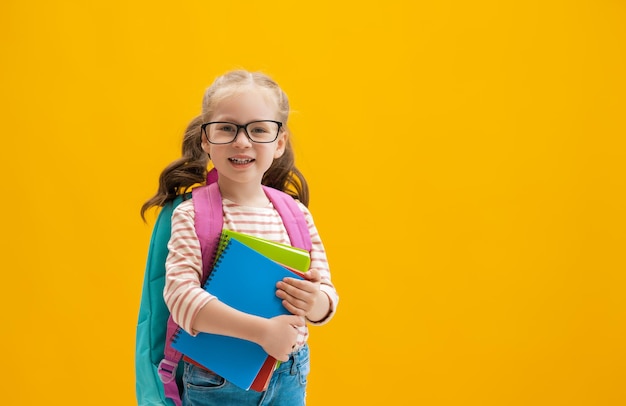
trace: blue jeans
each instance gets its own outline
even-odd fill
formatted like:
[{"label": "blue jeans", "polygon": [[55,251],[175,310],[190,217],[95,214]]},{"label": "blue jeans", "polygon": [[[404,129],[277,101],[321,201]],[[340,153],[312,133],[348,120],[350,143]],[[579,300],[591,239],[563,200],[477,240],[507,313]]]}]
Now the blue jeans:
[{"label": "blue jeans", "polygon": [[184,386],[183,395],[183,406],[214,406],[244,405],[273,406],[300,406],[305,405],[305,401],[307,378],[310,368],[309,350],[307,344],[291,355],[289,361],[282,363],[273,373],[268,388],[265,392],[247,391],[238,387],[216,374],[188,363],[184,364],[183,382]]}]

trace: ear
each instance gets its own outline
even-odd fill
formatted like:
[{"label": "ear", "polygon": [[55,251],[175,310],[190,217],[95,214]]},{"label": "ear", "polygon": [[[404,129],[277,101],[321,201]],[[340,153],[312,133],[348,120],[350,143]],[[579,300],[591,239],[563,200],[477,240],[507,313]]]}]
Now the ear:
[{"label": "ear", "polygon": [[210,154],[210,150],[211,144],[207,141],[205,136],[203,135],[202,134],[201,142],[201,146],[205,153],[206,152],[209,156]]},{"label": "ear", "polygon": [[276,149],[274,155],[274,159],[278,159],[279,158],[284,154],[288,139],[288,132],[286,131],[282,131],[278,138],[276,142],[277,142]]}]

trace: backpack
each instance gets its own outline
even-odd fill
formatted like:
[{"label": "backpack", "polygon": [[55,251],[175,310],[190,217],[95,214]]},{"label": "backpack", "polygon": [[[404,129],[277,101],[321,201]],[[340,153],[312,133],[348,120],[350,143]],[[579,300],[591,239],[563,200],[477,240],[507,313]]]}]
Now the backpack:
[{"label": "backpack", "polygon": [[[163,292],[165,281],[165,263],[168,253],[167,245],[171,234],[171,217],[174,209],[185,199],[182,195],[165,204],[162,208],[154,226],[149,247],[140,305],[136,336],[135,368],[136,376],[136,395],[139,406],[181,405],[182,368],[178,368],[182,355],[170,346],[171,340],[178,327],[173,321],[163,298]],[[203,273],[202,282],[206,281],[210,270],[212,258],[223,227],[222,201],[217,182],[217,173],[212,169],[207,178],[207,185],[194,188],[191,193],[195,211],[195,228],[201,245]],[[311,251],[311,240],[305,217],[292,196],[275,189],[263,186],[264,191],[281,217],[290,239],[291,245]]]}]

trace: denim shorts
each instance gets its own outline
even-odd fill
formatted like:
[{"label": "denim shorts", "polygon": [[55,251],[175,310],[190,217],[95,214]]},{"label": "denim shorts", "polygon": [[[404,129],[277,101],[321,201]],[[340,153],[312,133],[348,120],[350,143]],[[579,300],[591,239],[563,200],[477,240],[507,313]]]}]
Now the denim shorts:
[{"label": "denim shorts", "polygon": [[184,363],[183,386],[183,406],[206,406],[255,405],[300,406],[305,404],[307,378],[310,370],[309,345],[305,345],[291,355],[289,361],[282,362],[272,375],[268,388],[265,392],[247,391],[236,386],[215,373],[189,363]]}]

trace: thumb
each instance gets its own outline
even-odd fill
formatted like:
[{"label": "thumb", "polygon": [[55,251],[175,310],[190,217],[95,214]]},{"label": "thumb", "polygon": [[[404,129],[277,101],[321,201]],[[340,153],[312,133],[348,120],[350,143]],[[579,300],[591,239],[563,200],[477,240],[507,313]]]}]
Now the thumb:
[{"label": "thumb", "polygon": [[319,282],[320,280],[320,272],[317,270],[313,269],[303,273],[304,277],[308,280],[314,282]]},{"label": "thumb", "polygon": [[303,316],[299,316],[293,315],[288,317],[292,318],[290,320],[290,324],[295,327],[304,327],[306,324]]}]

